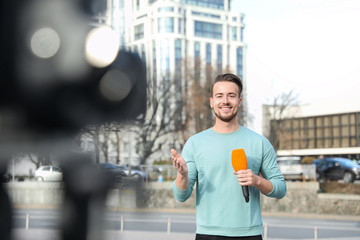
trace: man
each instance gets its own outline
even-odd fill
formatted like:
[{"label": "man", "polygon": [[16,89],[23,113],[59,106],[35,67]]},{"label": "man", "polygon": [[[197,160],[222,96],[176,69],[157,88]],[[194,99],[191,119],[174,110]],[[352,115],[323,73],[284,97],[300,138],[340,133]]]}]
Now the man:
[{"label": "man", "polygon": [[[260,192],[267,196],[280,199],[286,195],[286,184],[276,162],[276,155],[274,149],[266,138],[238,124],[237,114],[241,103],[242,84],[240,78],[233,74],[223,74],[216,78],[210,90],[210,105],[215,115],[215,123],[213,127],[191,137],[186,143],[181,155],[176,150],[171,149],[173,165],[178,171],[173,187],[174,197],[180,201],[185,201],[191,195],[195,182],[197,183],[196,192],[196,221],[197,225],[196,240],[221,239],[248,239],[257,240],[262,239],[262,223],[260,201]],[[231,162],[231,154],[233,149],[244,149],[247,157],[248,169],[234,172]],[[242,193],[242,186],[249,186],[250,201],[246,202]]]}]

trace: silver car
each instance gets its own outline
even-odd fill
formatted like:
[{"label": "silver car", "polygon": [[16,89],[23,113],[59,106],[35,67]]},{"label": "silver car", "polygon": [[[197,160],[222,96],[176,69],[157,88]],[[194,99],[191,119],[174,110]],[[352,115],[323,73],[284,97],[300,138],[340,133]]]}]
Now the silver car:
[{"label": "silver car", "polygon": [[55,166],[40,166],[35,172],[35,180],[43,182],[44,181],[48,182],[49,181],[62,181],[63,179],[63,175],[62,171],[59,167]]}]

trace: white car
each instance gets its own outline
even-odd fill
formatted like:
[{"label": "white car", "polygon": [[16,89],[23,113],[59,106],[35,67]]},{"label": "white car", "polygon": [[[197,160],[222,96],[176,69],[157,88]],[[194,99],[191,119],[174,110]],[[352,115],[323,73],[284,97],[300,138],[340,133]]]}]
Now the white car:
[{"label": "white car", "polygon": [[62,181],[63,179],[63,175],[62,171],[59,167],[55,166],[42,166],[36,170],[35,173],[35,180],[43,182],[44,181]]}]

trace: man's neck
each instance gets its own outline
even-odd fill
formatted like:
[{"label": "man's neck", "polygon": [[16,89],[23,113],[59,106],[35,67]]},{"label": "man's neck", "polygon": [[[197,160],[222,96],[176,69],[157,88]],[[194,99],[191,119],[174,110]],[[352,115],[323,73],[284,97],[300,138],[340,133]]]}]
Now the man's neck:
[{"label": "man's neck", "polygon": [[234,132],[240,128],[240,126],[237,120],[229,122],[224,122],[217,119],[216,120],[214,127],[213,125],[213,129],[215,132],[222,133],[229,133]]}]

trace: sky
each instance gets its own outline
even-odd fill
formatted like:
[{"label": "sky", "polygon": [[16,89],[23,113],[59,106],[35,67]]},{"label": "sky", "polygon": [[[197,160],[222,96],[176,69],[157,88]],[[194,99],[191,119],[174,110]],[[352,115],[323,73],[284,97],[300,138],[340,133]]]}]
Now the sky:
[{"label": "sky", "polygon": [[244,41],[247,45],[246,52],[246,58],[245,83],[247,87],[247,101],[250,112],[254,117],[254,121],[249,127],[261,133],[261,104],[272,102],[275,96],[293,90],[299,104],[308,104],[323,103],[336,104],[340,102],[344,104],[360,104],[360,0],[233,0],[233,10],[244,14]]}]

